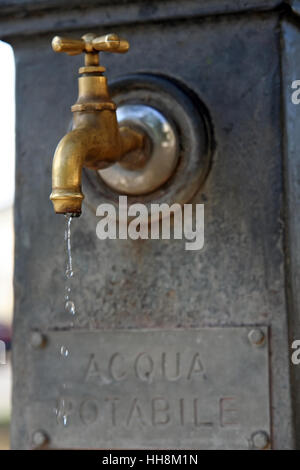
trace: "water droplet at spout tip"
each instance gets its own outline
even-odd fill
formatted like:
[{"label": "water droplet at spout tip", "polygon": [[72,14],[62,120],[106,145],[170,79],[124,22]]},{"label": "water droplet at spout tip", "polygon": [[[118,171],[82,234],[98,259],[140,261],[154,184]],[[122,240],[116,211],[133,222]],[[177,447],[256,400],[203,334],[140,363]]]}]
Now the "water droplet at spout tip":
[{"label": "water droplet at spout tip", "polygon": [[81,216],[81,212],[77,212],[73,213],[64,213],[64,216],[68,219],[73,218],[77,218]]}]

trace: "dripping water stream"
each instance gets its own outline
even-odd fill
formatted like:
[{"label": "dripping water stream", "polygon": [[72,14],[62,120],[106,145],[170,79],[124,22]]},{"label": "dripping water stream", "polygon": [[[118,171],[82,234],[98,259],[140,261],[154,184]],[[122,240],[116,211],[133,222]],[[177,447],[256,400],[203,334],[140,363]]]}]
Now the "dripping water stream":
[{"label": "dripping water stream", "polygon": [[[66,221],[64,238],[65,244],[65,287],[64,304],[65,312],[70,316],[74,318],[76,313],[76,309],[73,294],[73,288],[74,276],[72,255],[71,234],[71,230],[72,220],[75,216],[70,213],[66,214],[65,213]],[[62,424],[65,428],[68,423],[68,406],[64,398],[62,396],[57,406],[54,410],[56,415],[56,419],[58,424]],[[60,355],[65,358],[68,358],[70,354],[69,348],[65,345],[63,343],[60,347]],[[74,325],[73,320],[70,325],[72,328]],[[67,384],[63,384],[63,388],[65,388]]]},{"label": "dripping water stream", "polygon": [[[69,213],[64,216],[66,217],[65,234],[64,238],[65,240],[65,255],[66,259],[65,272],[65,293],[64,302],[65,312],[73,317],[76,313],[75,303],[73,299],[73,292],[72,287],[74,276],[72,255],[71,238],[71,226],[74,215]],[[64,357],[69,357],[69,349],[65,345],[61,345],[60,354]],[[71,322],[70,327],[74,326],[74,322]]]},{"label": "dripping water stream", "polygon": [[72,256],[71,245],[71,223],[73,218],[73,214],[66,214],[65,244],[66,258],[66,268],[65,273],[66,277],[65,292],[65,308],[66,312],[74,316],[76,312],[74,301],[71,299],[72,295],[72,291],[71,287],[72,283],[71,281],[74,275],[73,268]]}]

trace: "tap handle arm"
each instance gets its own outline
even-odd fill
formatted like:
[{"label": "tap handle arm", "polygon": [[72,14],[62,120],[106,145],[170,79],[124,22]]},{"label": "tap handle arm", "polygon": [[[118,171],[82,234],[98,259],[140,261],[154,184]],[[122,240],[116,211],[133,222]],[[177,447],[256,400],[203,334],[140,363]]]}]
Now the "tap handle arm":
[{"label": "tap handle arm", "polygon": [[55,52],[64,52],[70,55],[76,55],[81,53],[85,51],[85,43],[83,39],[78,40],[76,39],[65,38],[57,36],[55,36],[52,41],[52,47]]},{"label": "tap handle arm", "polygon": [[126,53],[129,49],[129,43],[126,39],[122,39],[116,34],[106,34],[108,35],[97,37],[95,37],[92,41],[93,48],[97,51],[119,53]]},{"label": "tap handle arm", "polygon": [[104,52],[123,53],[127,52],[129,48],[129,44],[126,40],[119,38],[119,36],[115,34],[109,34],[102,36],[97,37],[95,34],[90,33],[85,35],[80,39],[75,39],[65,38],[57,36],[53,38],[52,43],[52,47],[55,52],[64,52],[70,55],[77,55],[83,52],[87,53]]}]

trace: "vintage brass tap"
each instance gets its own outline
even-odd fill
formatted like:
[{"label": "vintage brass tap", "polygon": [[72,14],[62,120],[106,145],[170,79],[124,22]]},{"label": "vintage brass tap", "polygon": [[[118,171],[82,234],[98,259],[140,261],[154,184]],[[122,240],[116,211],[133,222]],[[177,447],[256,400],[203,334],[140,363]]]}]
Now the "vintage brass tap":
[{"label": "vintage brass tap", "polygon": [[130,151],[144,147],[144,138],[143,134],[127,127],[118,127],[116,115],[116,105],[110,99],[106,78],[103,74],[105,68],[99,65],[99,51],[107,52],[126,53],[129,48],[129,43],[125,40],[121,39],[115,34],[109,34],[105,36],[97,37],[93,34],[86,34],[79,40],[55,37],[52,42],[54,52],[65,52],[71,56],[85,52],[85,66],[79,69],[80,76],[79,80],[79,93],[77,101],[71,109],[74,114],[73,123],[73,130],[64,136],[59,143],[56,149],[53,161],[52,176],[52,192],[50,196],[56,213],[71,213],[80,215],[83,196],[81,189],[81,182],[82,166],[96,170],[103,168],[117,162]]}]

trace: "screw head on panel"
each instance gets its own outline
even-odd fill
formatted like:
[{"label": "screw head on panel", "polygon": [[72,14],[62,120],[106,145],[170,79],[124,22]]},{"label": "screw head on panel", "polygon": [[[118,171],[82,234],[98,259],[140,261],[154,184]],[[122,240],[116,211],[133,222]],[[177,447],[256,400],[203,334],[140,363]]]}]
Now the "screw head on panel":
[{"label": "screw head on panel", "polygon": [[35,448],[39,448],[47,444],[49,440],[49,439],[46,433],[42,430],[38,430],[34,432],[32,438],[32,443],[34,447]]},{"label": "screw head on panel", "polygon": [[251,438],[252,443],[252,447],[255,449],[260,450],[268,449],[270,445],[270,441],[269,436],[265,431],[258,431],[254,433]]},{"label": "screw head on panel", "polygon": [[266,338],[264,333],[261,329],[257,328],[253,328],[248,334],[248,338],[251,344],[255,346],[260,346],[264,344]]},{"label": "screw head on panel", "polygon": [[46,343],[46,336],[37,331],[33,331],[31,334],[30,341],[31,346],[35,349],[39,349],[44,347]]}]

